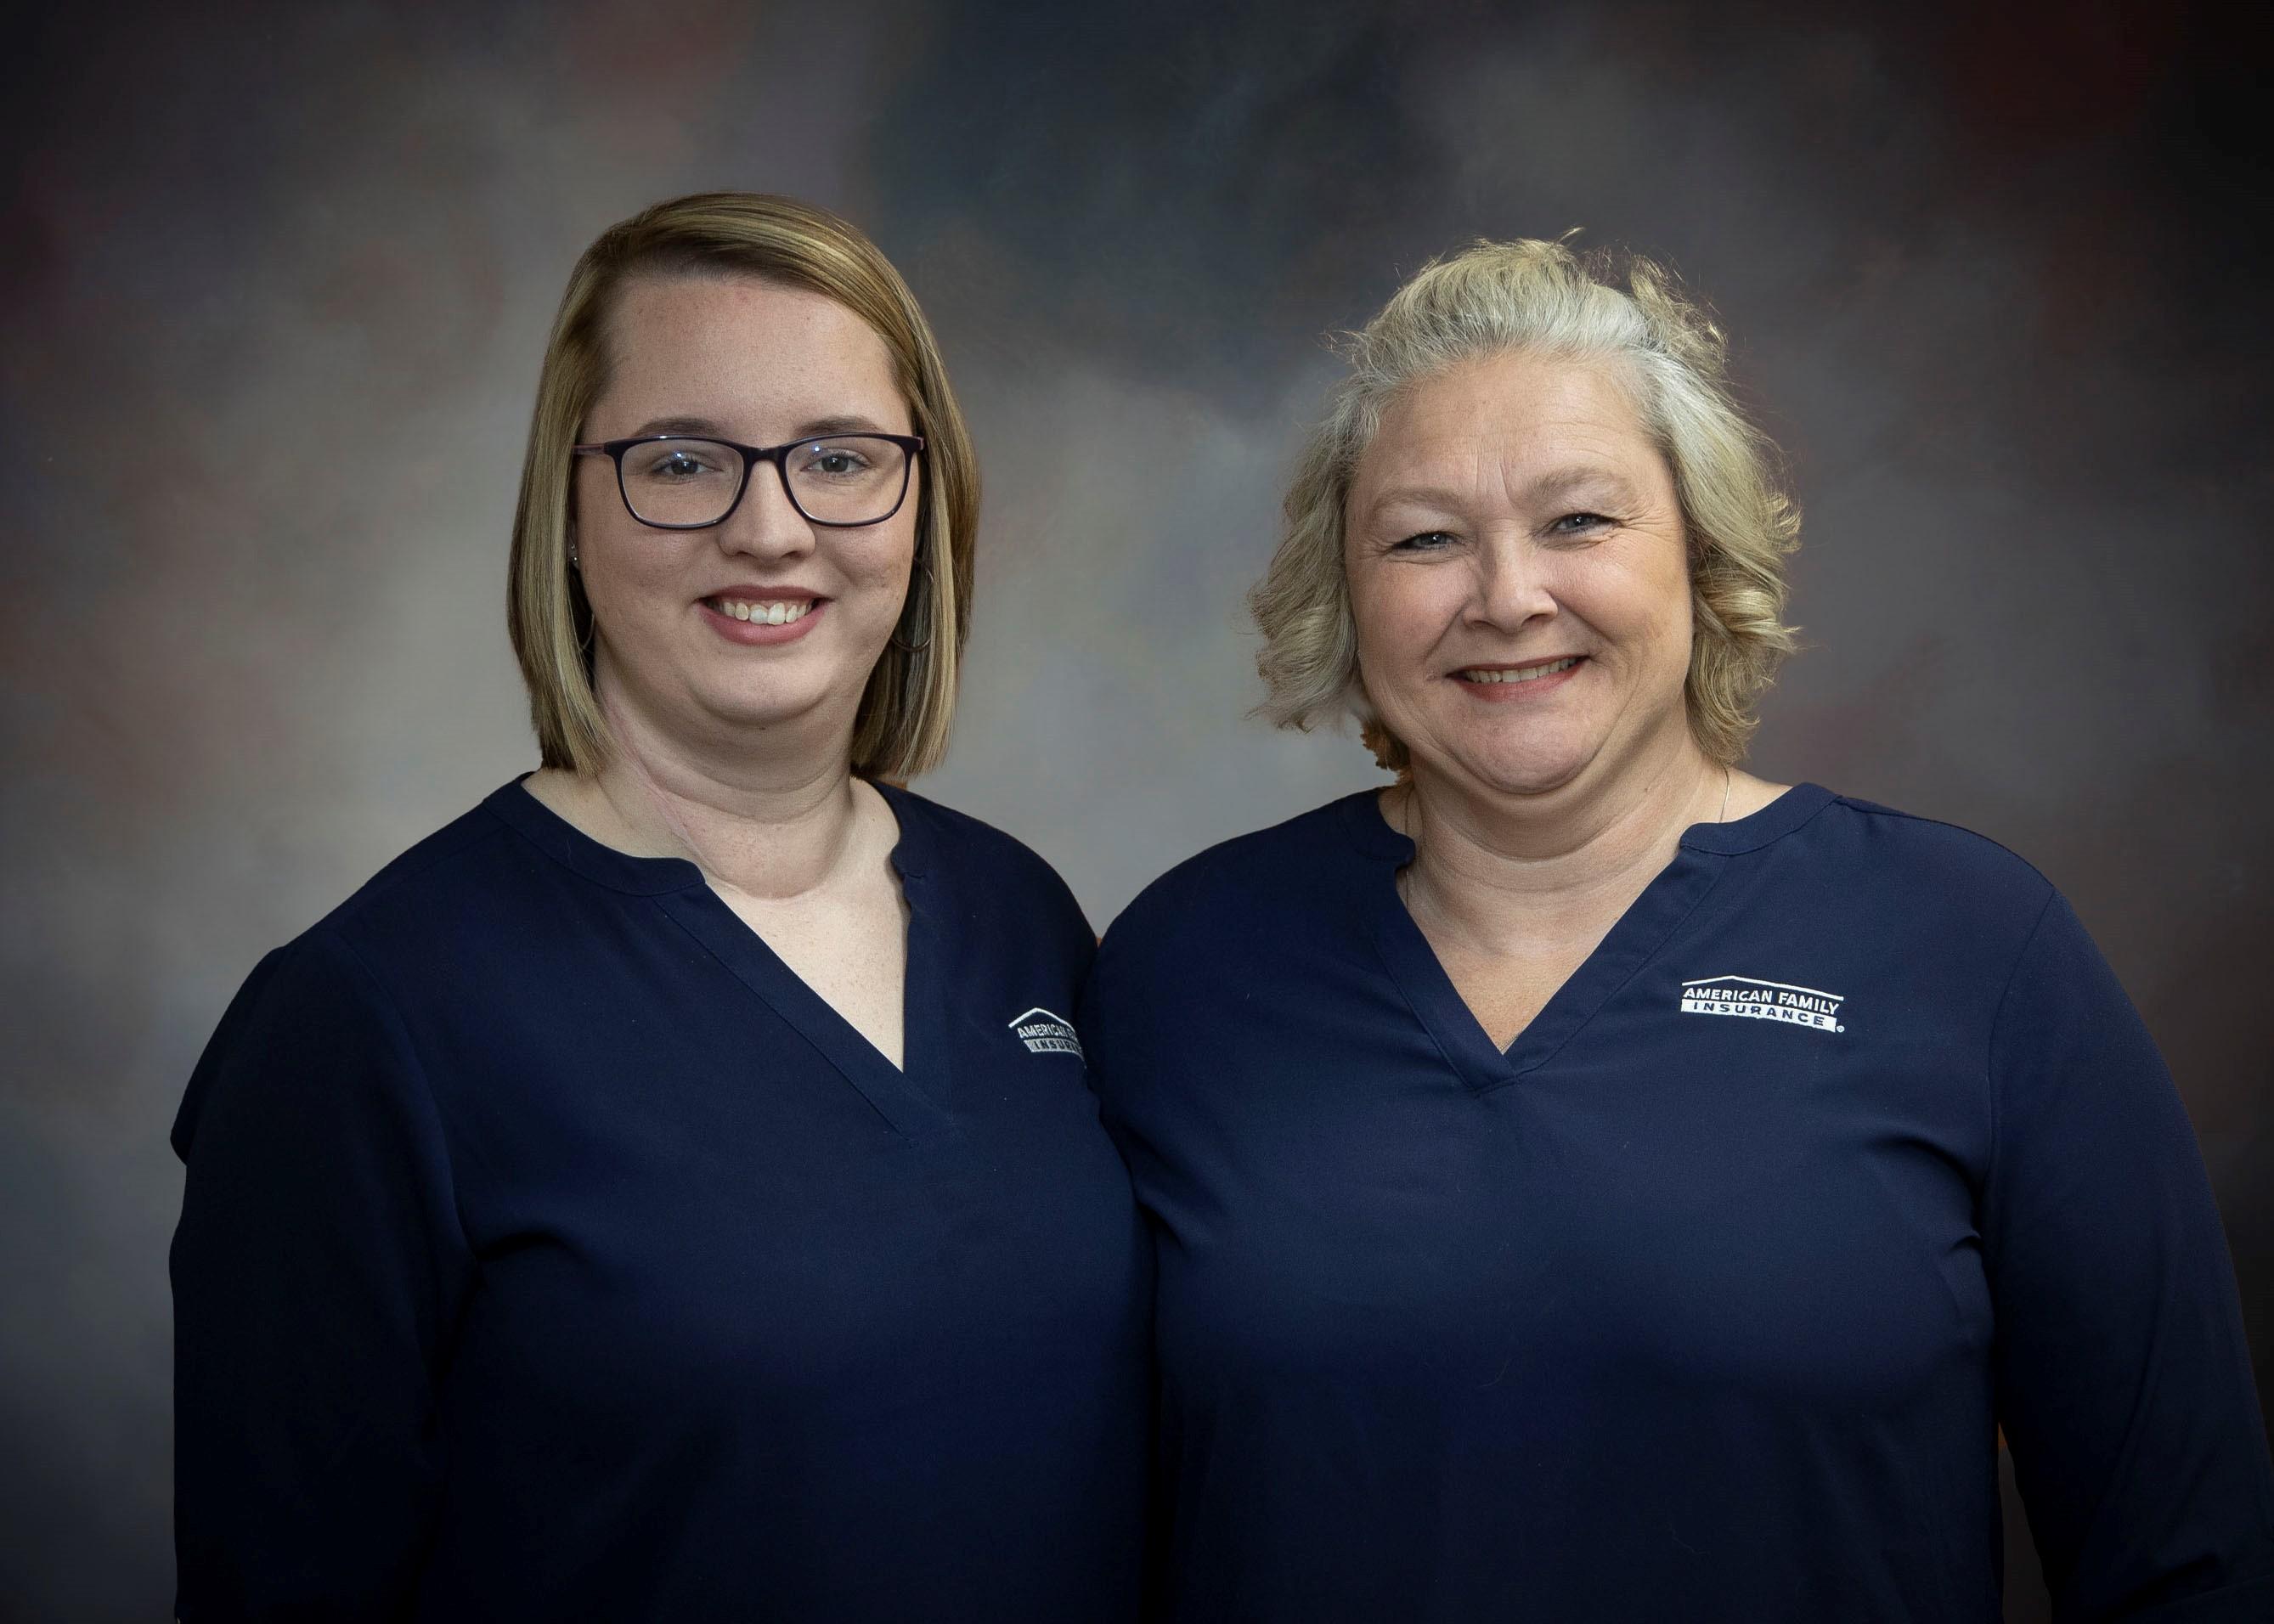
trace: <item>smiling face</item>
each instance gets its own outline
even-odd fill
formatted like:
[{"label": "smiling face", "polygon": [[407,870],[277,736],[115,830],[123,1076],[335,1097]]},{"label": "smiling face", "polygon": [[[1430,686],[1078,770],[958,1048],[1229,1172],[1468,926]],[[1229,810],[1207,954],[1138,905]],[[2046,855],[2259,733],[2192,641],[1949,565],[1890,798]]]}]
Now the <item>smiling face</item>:
[{"label": "smiling face", "polygon": [[[576,458],[571,508],[582,580],[596,627],[595,687],[605,703],[628,704],[649,723],[690,740],[735,741],[768,727],[849,733],[868,676],[897,625],[910,577],[923,473],[920,458],[900,509],[884,523],[851,529],[813,525],[791,505],[773,467],[752,464],[740,504],[721,525],[678,532],[643,526],[627,510],[607,458]],[[668,432],[771,447],[824,433],[912,433],[911,416],[885,342],[849,309],[820,294],[745,275],[641,276],[626,284],[609,325],[610,380],[584,418],[583,440],[592,442]]]},{"label": "smiling face", "polygon": [[1389,408],[1359,463],[1346,506],[1344,559],[1365,691],[1383,722],[1410,749],[1416,771],[1499,794],[1536,794],[1610,778],[1692,745],[1683,703],[1692,628],[1684,530],[1671,474],[1617,376],[1603,365],[1515,351],[1469,362],[1415,386]]}]

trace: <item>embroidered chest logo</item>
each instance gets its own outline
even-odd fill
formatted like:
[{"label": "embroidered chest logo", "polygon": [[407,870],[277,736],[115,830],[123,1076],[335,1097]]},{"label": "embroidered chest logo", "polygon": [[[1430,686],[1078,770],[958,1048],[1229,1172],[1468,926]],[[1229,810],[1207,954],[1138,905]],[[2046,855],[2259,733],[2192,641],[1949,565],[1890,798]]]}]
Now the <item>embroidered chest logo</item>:
[{"label": "embroidered chest logo", "polygon": [[1078,1034],[1071,1021],[1037,1005],[1005,1023],[1020,1038],[1031,1053],[1069,1053],[1087,1060]]},{"label": "embroidered chest logo", "polygon": [[1838,1019],[1844,996],[1757,978],[1725,974],[1687,981],[1682,984],[1679,1009],[1683,1013],[1765,1019],[1800,1026],[1835,1034],[1844,1033],[1846,1027]]}]

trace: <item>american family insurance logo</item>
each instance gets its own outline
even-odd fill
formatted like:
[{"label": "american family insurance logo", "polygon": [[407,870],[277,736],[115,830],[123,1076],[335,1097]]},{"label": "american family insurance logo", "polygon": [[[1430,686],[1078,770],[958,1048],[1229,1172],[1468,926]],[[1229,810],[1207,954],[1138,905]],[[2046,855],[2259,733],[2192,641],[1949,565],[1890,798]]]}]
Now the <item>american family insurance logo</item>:
[{"label": "american family insurance logo", "polygon": [[1073,1025],[1064,1018],[1037,1005],[1007,1023],[1032,1053],[1069,1053],[1086,1059],[1081,1041]]},{"label": "american family insurance logo", "polygon": [[1838,1018],[1843,995],[1745,976],[1719,975],[1684,981],[1681,988],[1680,1012],[1776,1021],[1835,1034],[1845,1033]]}]

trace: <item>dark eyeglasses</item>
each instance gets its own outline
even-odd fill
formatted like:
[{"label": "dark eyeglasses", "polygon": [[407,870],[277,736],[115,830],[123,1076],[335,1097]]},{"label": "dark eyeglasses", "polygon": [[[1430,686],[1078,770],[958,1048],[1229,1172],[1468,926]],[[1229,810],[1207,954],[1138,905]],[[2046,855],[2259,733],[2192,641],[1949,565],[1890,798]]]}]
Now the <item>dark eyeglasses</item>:
[{"label": "dark eyeglasses", "polygon": [[921,437],[864,432],[819,437],[768,448],[681,435],[654,435],[571,447],[576,455],[606,455],[615,463],[620,493],[630,515],[643,524],[666,530],[715,527],[733,515],[747,490],[753,462],[771,462],[793,508],[811,523],[840,529],[873,525],[893,516],[905,500],[913,461],[926,445]]}]

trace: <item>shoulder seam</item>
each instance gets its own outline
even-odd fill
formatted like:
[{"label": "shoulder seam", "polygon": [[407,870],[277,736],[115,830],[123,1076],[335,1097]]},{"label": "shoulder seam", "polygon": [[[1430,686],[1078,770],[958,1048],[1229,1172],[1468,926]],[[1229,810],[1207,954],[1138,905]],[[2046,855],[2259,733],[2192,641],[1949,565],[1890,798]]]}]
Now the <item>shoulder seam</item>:
[{"label": "shoulder seam", "polygon": [[2002,1092],[1998,1086],[1995,1061],[1999,1031],[2013,986],[2059,894],[2047,881],[2049,891],[2016,951],[1988,1025],[1984,1052],[1984,1081],[1989,1105],[1989,1149],[1984,1166],[1984,1188],[1995,1180],[2002,1142],[2000,1135]]},{"label": "shoulder seam", "polygon": [[1332,839],[1336,851],[1357,850],[1362,856],[1367,852],[1362,839],[1352,828],[1345,811],[1346,803],[1378,791],[1360,790],[1304,810],[1274,823],[1217,838],[1175,861],[1141,889],[1132,904],[1144,897],[1168,879],[1208,864],[1231,862],[1259,846],[1269,850],[1272,843],[1294,838],[1297,831],[1305,826],[1329,825],[1322,838]]},{"label": "shoulder seam", "polygon": [[[392,861],[342,901],[318,928],[358,913],[394,890],[467,851],[471,846],[515,831],[483,804],[461,818],[478,813],[486,819],[487,827],[470,831],[413,866],[403,867],[404,853]],[[343,946],[349,946],[343,933],[339,938]]]},{"label": "shoulder seam", "polygon": [[421,1099],[435,1126],[436,1135],[449,1181],[452,1210],[459,1226],[460,1238],[471,1256],[472,1247],[461,1195],[463,1188],[444,1116],[428,1079],[428,1068],[402,1014],[401,1004],[390,986],[345,934],[326,920],[307,931],[307,939],[320,939],[336,948],[371,986],[377,997],[379,1008],[415,1076]]},{"label": "shoulder seam", "polygon": [[1861,816],[1890,818],[1916,823],[1948,831],[1990,846],[2021,864],[2037,878],[2049,885],[2054,883],[2034,863],[1998,839],[1976,830],[1941,819],[1894,808],[1861,802],[1845,795],[1835,795],[1833,802]]}]

